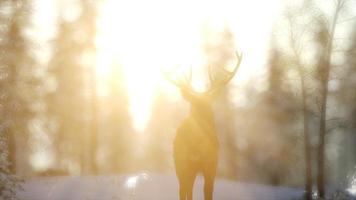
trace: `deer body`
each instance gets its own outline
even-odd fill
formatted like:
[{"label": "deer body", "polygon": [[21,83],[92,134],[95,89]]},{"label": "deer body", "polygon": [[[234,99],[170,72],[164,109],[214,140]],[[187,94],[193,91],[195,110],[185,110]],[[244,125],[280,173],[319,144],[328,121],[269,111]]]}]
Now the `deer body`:
[{"label": "deer body", "polygon": [[209,76],[211,87],[208,91],[202,93],[198,93],[193,90],[191,84],[192,73],[190,70],[190,74],[185,83],[178,82],[172,79],[168,78],[170,81],[180,88],[183,98],[191,104],[191,110],[189,115],[181,124],[177,130],[173,146],[173,154],[175,165],[176,174],[179,181],[179,192],[180,200],[192,200],[193,188],[195,179],[198,173],[202,173],[204,177],[204,196],[205,200],[213,200],[213,191],[218,159],[218,140],[216,132],[212,104],[218,91],[230,81],[236,72],[241,62],[242,56],[237,54],[238,62],[236,66],[232,72],[222,69],[226,77],[217,79],[213,76],[211,67],[209,70]]},{"label": "deer body", "polygon": [[214,119],[211,112],[211,116],[197,116],[191,113],[189,117],[185,119],[177,131],[173,146],[174,158],[177,176],[179,180],[180,190],[179,192],[180,196],[180,200],[192,200],[192,192],[195,179],[198,173],[202,173],[204,177],[204,195],[206,200],[211,200],[212,196],[217,164],[218,158],[218,140],[215,131]]}]

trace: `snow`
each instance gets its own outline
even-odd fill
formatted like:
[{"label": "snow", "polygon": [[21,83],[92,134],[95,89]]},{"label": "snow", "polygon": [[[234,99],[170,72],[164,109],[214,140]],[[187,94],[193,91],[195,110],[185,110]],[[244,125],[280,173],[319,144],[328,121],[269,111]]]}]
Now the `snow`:
[{"label": "snow", "polygon": [[[162,200],[178,200],[178,185],[176,177],[172,174],[158,174],[138,173],[140,174],[124,175],[92,176],[82,177],[57,177],[33,178],[26,181],[23,186],[23,190],[18,193],[20,199],[33,200]],[[302,189],[283,187],[277,187],[254,184],[234,182],[231,181],[218,179],[215,184],[214,199],[219,200],[231,200],[235,199],[250,200],[278,200],[299,199],[303,194]],[[195,183],[194,192],[194,200],[203,199],[203,181],[201,177],[198,177]]]}]

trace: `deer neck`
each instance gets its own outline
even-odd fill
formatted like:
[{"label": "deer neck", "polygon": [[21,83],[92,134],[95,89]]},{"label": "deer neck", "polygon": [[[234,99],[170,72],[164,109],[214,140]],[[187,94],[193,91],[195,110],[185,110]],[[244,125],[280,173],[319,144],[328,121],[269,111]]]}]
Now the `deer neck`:
[{"label": "deer neck", "polygon": [[212,110],[211,112],[207,112],[201,113],[203,112],[196,112],[192,107],[190,114],[188,118],[190,122],[191,123],[195,125],[192,127],[196,127],[198,129],[192,129],[195,130],[191,133],[195,133],[196,130],[197,132],[198,133],[204,133],[210,140],[215,147],[217,147],[219,146],[217,138],[214,116]]},{"label": "deer neck", "polygon": [[191,120],[192,120],[204,130],[211,131],[215,131],[215,124],[214,115],[212,111],[206,112],[200,112],[196,109],[193,107],[192,107],[190,112],[190,116]]}]

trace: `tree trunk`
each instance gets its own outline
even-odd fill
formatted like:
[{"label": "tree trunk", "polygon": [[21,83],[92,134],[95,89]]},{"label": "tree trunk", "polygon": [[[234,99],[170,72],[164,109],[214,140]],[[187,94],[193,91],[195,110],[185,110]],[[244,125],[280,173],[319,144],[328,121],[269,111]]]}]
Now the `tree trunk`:
[{"label": "tree trunk", "polygon": [[9,169],[9,170],[11,174],[15,174],[16,172],[16,151],[15,136],[13,131],[12,130],[8,130],[7,135],[7,139],[6,139],[8,151],[8,159],[10,164]]},{"label": "tree trunk", "polygon": [[18,106],[17,87],[16,87],[18,79],[18,67],[16,63],[11,63],[10,65],[9,74],[8,87],[9,89],[7,107],[7,111],[6,116],[10,122],[8,125],[7,132],[6,130],[7,135],[8,155],[10,165],[9,167],[10,173],[15,174],[16,172],[16,140],[17,126],[18,122],[20,119],[18,113]]},{"label": "tree trunk", "polygon": [[319,197],[324,198],[325,198],[325,175],[324,173],[325,169],[324,164],[325,166],[324,150],[325,152],[325,144],[326,124],[326,108],[327,100],[328,88],[327,83],[323,83],[322,93],[321,108],[320,126],[319,135],[318,156],[318,174],[317,179],[318,191]]},{"label": "tree trunk", "polygon": [[311,157],[309,129],[308,122],[309,124],[309,119],[307,105],[307,98],[305,84],[305,77],[300,65],[298,66],[299,70],[302,93],[303,114],[303,126],[304,124],[303,130],[304,134],[305,160],[305,188],[306,194],[305,199],[308,200],[312,200],[312,175],[311,168],[312,170],[311,161]]},{"label": "tree trunk", "polygon": [[91,134],[90,143],[90,156],[89,154],[90,162],[90,166],[91,173],[96,174],[98,173],[97,161],[96,160],[97,156],[98,136],[98,116],[97,101],[96,82],[96,78],[95,67],[93,67],[91,76],[92,76],[91,82],[92,98],[91,104],[92,114],[91,131],[90,129]]},{"label": "tree trunk", "polygon": [[319,132],[318,158],[318,174],[317,179],[318,191],[319,197],[325,199],[325,155],[324,157],[325,151],[325,146],[326,124],[326,110],[328,91],[328,85],[329,79],[331,58],[333,45],[333,40],[337,21],[339,13],[343,4],[343,0],[338,0],[334,15],[333,16],[333,20],[331,28],[330,35],[328,39],[328,43],[326,49],[326,54],[324,58],[323,67],[324,69],[322,70],[321,79],[322,88],[321,89],[321,112]]}]

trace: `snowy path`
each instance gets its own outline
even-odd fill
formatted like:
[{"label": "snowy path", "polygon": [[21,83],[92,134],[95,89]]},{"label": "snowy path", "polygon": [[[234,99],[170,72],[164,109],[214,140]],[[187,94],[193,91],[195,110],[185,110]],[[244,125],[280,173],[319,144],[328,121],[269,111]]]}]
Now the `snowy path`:
[{"label": "snowy path", "polygon": [[[23,191],[19,192],[19,198],[26,200],[178,200],[178,190],[177,181],[174,175],[149,174],[141,173],[143,174],[129,175],[97,176],[98,177],[65,177],[43,178],[35,178],[25,182]],[[302,196],[302,190],[283,187],[275,187],[253,184],[240,183],[223,180],[216,180],[214,196],[216,200],[292,200]],[[203,181],[199,176],[195,183],[194,200],[203,200]]]}]

